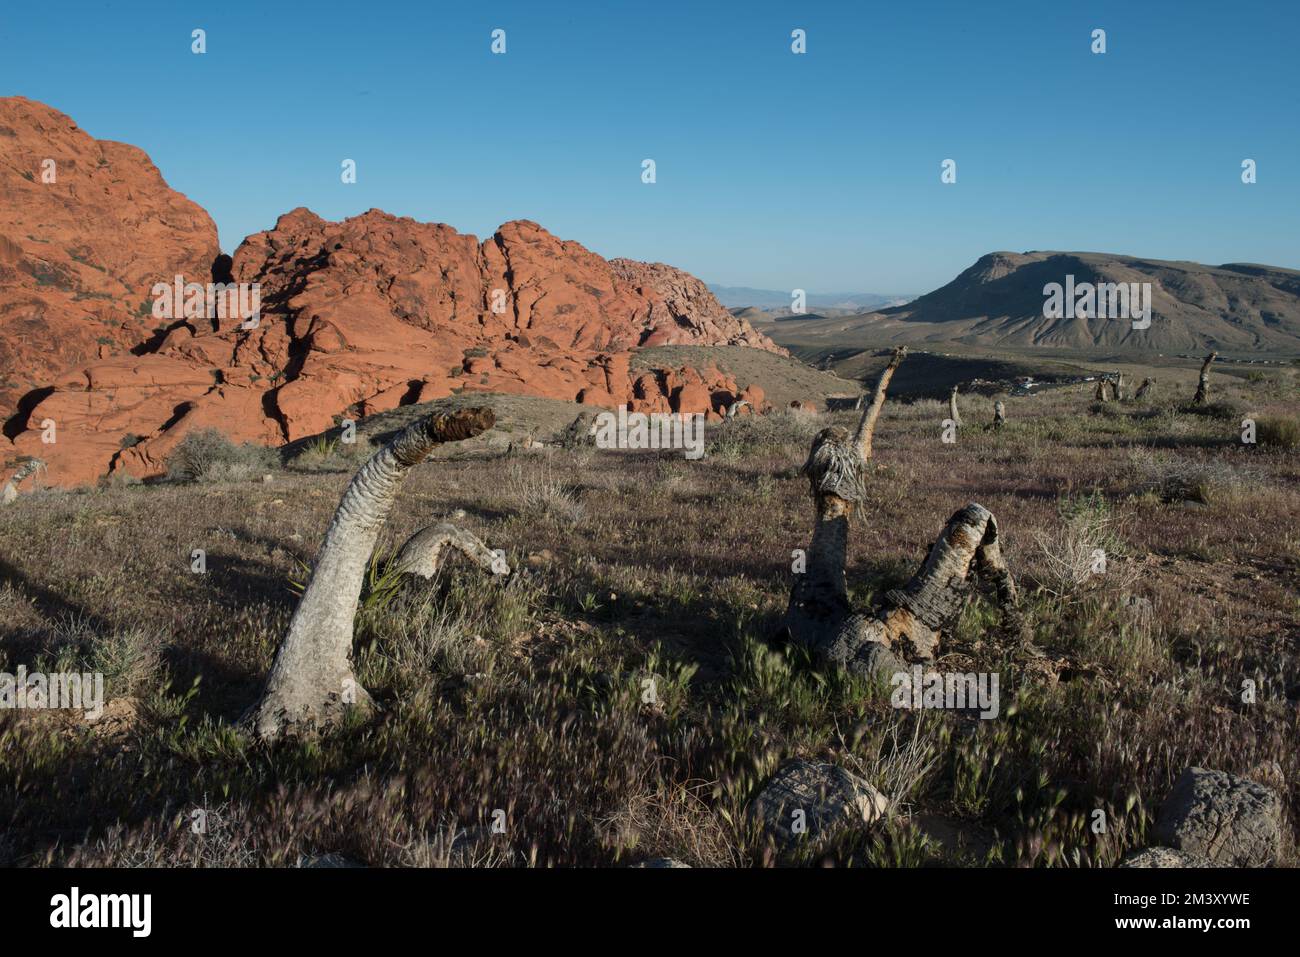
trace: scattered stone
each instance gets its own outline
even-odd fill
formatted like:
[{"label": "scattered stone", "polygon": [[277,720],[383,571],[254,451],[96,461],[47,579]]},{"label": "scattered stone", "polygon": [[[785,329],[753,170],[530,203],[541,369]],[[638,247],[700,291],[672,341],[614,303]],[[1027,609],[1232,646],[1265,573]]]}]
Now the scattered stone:
[{"label": "scattered stone", "polygon": [[648,869],[657,868],[680,869],[691,869],[691,865],[685,863],[673,858],[654,858],[635,864],[629,866],[633,869]]},{"label": "scattered stone", "polygon": [[1276,792],[1264,786],[1224,772],[1199,768],[1188,768],[1181,774],[1159,812],[1155,832],[1158,840],[1169,847],[1202,856],[1221,866],[1255,867],[1272,865],[1279,855],[1281,839],[1281,802]]},{"label": "scattered stone", "polygon": [[889,807],[889,800],[865,780],[840,767],[830,764],[796,760],[785,765],[777,772],[751,804],[750,812],[767,834],[786,847],[804,839],[819,840],[847,828],[870,825],[882,817]]},{"label": "scattered stone", "polygon": [[1216,866],[1210,861],[1191,853],[1162,847],[1151,847],[1130,853],[1120,864],[1120,868],[1207,868]]}]

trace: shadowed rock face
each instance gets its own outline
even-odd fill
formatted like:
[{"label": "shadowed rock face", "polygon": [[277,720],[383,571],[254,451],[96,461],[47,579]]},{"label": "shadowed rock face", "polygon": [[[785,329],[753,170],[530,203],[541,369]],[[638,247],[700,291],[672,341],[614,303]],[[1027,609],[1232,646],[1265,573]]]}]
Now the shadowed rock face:
[{"label": "shadowed rock face", "polygon": [[[0,355],[29,371],[11,391],[4,412],[15,453],[44,457],[51,484],[81,484],[118,471],[141,477],[161,474],[169,451],[193,428],[217,427],[236,440],[273,445],[321,432],[342,416],[366,415],[459,392],[507,392],[650,412],[685,411],[721,416],[745,386],[715,369],[630,369],[631,349],[655,345],[741,345],[785,353],[721,306],[701,281],[667,265],[604,259],[575,242],[560,240],[532,221],[511,221],[482,243],[449,227],[373,211],[332,223],[301,207],[281,217],[273,229],[248,237],[235,253],[218,261],[214,228],[202,210],[170,191],[142,211],[111,191],[95,200],[125,225],[115,231],[88,221],[83,271],[97,277],[104,262],[130,274],[129,292],[98,307],[121,326],[115,346],[101,351],[85,346],[106,327],[92,315],[70,315],[69,353],[44,356],[49,308],[16,325],[0,313]],[[194,282],[230,280],[260,287],[261,317],[258,327],[244,330],[236,318],[165,322],[133,318],[156,284],[179,274]],[[40,137],[75,130],[67,118],[48,110],[51,119],[31,127],[23,157],[53,150]],[[137,255],[135,220],[144,215],[145,253],[153,249],[150,215],[165,225],[172,258]],[[140,181],[167,190],[142,152],[115,144],[99,144],[77,131],[86,150],[108,147],[137,160]],[[58,423],[58,443],[43,445],[37,427],[46,418]],[[30,255],[0,242],[0,264]],[[83,192],[63,201],[66,218],[75,219]],[[125,188],[149,200],[149,190],[129,179]],[[13,216],[7,193],[0,216]],[[45,229],[27,228],[43,240]]]},{"label": "shadowed rock face", "polygon": [[130,145],[92,138],[61,112],[22,97],[0,97],[0,418],[10,418],[20,398],[67,368],[123,355],[150,336],[156,323],[143,307],[154,283],[180,272],[206,282],[219,249],[216,226],[203,209],[169,187],[145,153]]}]

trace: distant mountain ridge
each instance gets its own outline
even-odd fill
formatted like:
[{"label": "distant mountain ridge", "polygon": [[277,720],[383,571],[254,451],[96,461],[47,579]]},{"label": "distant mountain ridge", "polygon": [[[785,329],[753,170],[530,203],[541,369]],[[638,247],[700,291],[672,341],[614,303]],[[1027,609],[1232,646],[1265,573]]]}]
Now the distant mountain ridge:
[{"label": "distant mountain ridge", "polygon": [[[708,283],[708,289],[728,309],[752,307],[764,310],[788,310],[792,305],[793,290],[776,290],[747,287],[732,287]],[[881,309],[908,302],[913,297],[870,293],[806,293],[806,304],[809,309],[835,309],[861,311]]]},{"label": "distant mountain ridge", "polygon": [[[946,285],[904,305],[802,323],[787,332],[803,343],[819,341],[839,345],[906,343],[956,343],[986,347],[1043,347],[1086,350],[1120,348],[1176,353],[1215,349],[1227,352],[1300,354],[1300,270],[1236,262],[1217,266],[1106,253],[1045,251],[1017,253],[1003,251],[986,254]],[[1071,275],[1074,283],[1150,283],[1152,314],[1150,328],[1134,328],[1134,322],[1111,318],[1045,317],[1046,285],[1066,282]],[[766,328],[782,344],[791,344],[773,327]]]}]

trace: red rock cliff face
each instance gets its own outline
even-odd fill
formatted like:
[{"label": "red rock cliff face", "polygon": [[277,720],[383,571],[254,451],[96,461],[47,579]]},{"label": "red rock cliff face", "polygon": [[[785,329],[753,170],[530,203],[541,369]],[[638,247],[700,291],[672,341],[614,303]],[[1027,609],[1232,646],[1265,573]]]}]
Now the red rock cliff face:
[{"label": "red rock cliff face", "polygon": [[[248,237],[233,256],[233,280],[258,286],[262,304],[260,324],[245,330],[237,317],[178,319],[151,337],[136,323],[135,353],[115,350],[97,362],[51,362],[32,378],[54,391],[31,394],[14,420],[27,429],[15,436],[10,454],[38,455],[49,463],[48,480],[58,484],[82,484],[119,471],[141,477],[162,474],[167,454],[192,429],[214,426],[236,439],[276,445],[327,429],[343,416],[364,415],[461,391],[510,392],[610,406],[626,402],[632,409],[717,413],[741,390],[716,368],[630,372],[631,349],[666,344],[735,344],[784,352],[722,307],[700,281],[669,266],[604,259],[574,242],[560,240],[532,221],[511,221],[482,243],[445,225],[424,223],[374,210],[336,224],[300,208],[281,217],[274,229]],[[159,263],[137,270],[144,292],[180,271],[188,281],[208,282],[211,248],[205,246],[182,267]],[[39,427],[47,419],[57,424],[57,443],[42,443]]]},{"label": "red rock cliff face", "polygon": [[169,188],[146,154],[133,146],[91,138],[65,115],[45,105],[20,97],[0,98],[0,418],[9,418],[20,398],[69,367],[121,355],[148,338],[155,324],[148,312],[152,284],[179,272],[206,280],[219,249],[216,228],[205,210]]}]

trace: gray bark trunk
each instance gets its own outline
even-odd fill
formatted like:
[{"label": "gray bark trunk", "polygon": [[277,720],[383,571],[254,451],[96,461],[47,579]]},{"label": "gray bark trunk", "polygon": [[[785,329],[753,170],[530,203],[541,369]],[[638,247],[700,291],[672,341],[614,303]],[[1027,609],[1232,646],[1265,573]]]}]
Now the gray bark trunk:
[{"label": "gray bark trunk", "polygon": [[811,650],[817,657],[866,677],[884,675],[903,667],[900,656],[920,660],[932,660],[944,632],[952,626],[967,600],[973,572],[990,583],[1006,619],[1018,622],[1016,586],[1001,554],[997,522],[988,510],[974,503],[954,514],[919,571],[903,588],[889,592],[878,609],[854,613],[848,599],[845,569],[849,529],[854,511],[864,498],[863,471],[871,451],[871,436],[890,380],[904,353],[899,349],[883,373],[872,402],[854,436],[838,426],[823,430],[815,437],[803,473],[808,477],[816,511],[806,570],[795,579],[781,629],[792,641]]},{"label": "gray bark trunk", "polygon": [[1200,371],[1198,387],[1193,400],[1193,405],[1198,406],[1207,404],[1209,394],[1209,376],[1211,365],[1217,356],[1217,352],[1211,352],[1204,361]]},{"label": "gray bark trunk", "polygon": [[958,385],[953,385],[950,395],[950,418],[955,426],[960,426],[962,423],[959,411],[957,398],[958,392]]},{"label": "gray bark trunk", "polygon": [[433,577],[440,568],[448,548],[460,552],[486,572],[494,576],[509,574],[510,569],[504,558],[493,553],[479,537],[450,523],[438,523],[426,527],[415,533],[408,539],[399,552],[395,565],[400,572],[419,576],[428,579]]},{"label": "gray bark trunk", "polygon": [[885,400],[888,385],[906,353],[906,346],[900,346],[895,349],[889,362],[883,370],[877,383],[871,404],[864,412],[854,439],[854,445],[863,464],[870,460],[872,453],[872,444],[875,425]]},{"label": "gray bark trunk", "polygon": [[[972,592],[976,574],[993,587],[995,597],[1007,621],[1019,623],[1017,587],[1001,553],[996,520],[986,508],[973,502],[952,516],[921,567],[903,588],[890,591],[873,613],[850,615],[835,631],[824,635],[822,647],[815,649],[826,659],[866,678],[879,671],[882,664],[890,666],[899,660],[928,661],[936,657],[943,635],[954,626]],[[883,646],[883,650],[871,647],[875,643]]]},{"label": "gray bark trunk", "polygon": [[289,730],[315,731],[337,723],[351,707],[368,710],[373,702],[352,674],[351,655],[354,619],[365,571],[379,535],[407,472],[439,444],[471,438],[494,425],[494,415],[489,409],[475,409],[428,417],[412,424],[362,466],[349,484],[327,531],[309,581],[275,657],[261,697],[245,720],[259,737],[275,737]]},{"label": "gray bark trunk", "polygon": [[0,505],[8,505],[18,497],[18,488],[25,479],[45,467],[43,460],[37,459],[30,459],[19,466],[0,491]]}]

